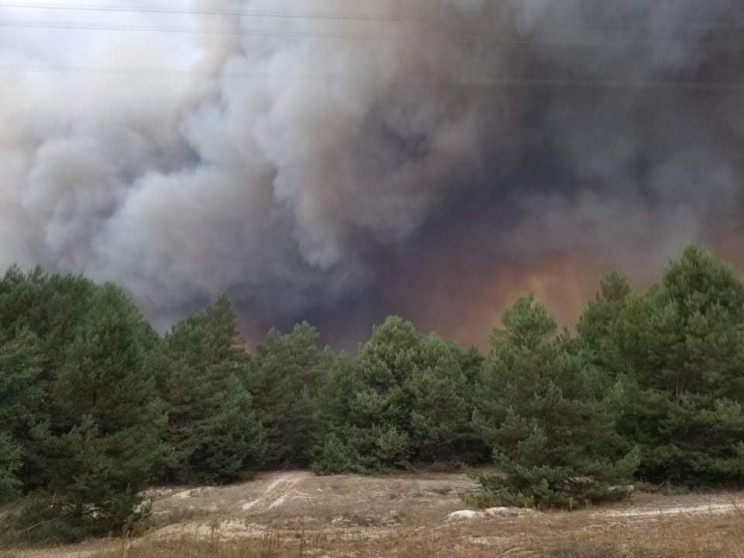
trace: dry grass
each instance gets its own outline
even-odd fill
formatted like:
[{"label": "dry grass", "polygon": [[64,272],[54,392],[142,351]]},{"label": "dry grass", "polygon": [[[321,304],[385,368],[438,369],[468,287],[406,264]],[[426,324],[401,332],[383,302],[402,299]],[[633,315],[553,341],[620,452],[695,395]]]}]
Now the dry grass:
[{"label": "dry grass", "polygon": [[558,558],[744,558],[744,514],[662,518],[651,520],[596,521],[590,513],[568,515],[560,514],[528,518],[480,521],[456,524],[435,524],[413,528],[332,530],[310,533],[282,531],[266,533],[246,539],[231,539],[220,534],[219,526],[215,525],[211,534],[202,536],[185,535],[164,539],[152,536],[135,541],[124,541],[119,548],[93,555],[93,558],[297,558],[346,557],[373,558],[393,556],[401,558],[459,557]]},{"label": "dry grass", "polygon": [[744,515],[737,513],[733,515],[687,517],[681,516],[650,520],[636,520],[628,522],[567,525],[560,537],[560,543],[546,555],[555,558],[744,558]]},{"label": "dry grass", "polygon": [[253,482],[229,487],[153,490],[155,517],[149,532],[143,537],[125,541],[113,539],[90,541],[78,546],[17,550],[13,553],[0,553],[0,558],[376,558],[496,557],[525,558],[744,558],[744,510],[744,493],[697,495],[636,494],[632,502],[571,513],[538,514],[521,517],[510,516],[460,522],[446,522],[447,514],[464,507],[463,498],[475,484],[464,475],[440,474],[375,478],[348,476],[318,478],[301,471],[262,475]]}]

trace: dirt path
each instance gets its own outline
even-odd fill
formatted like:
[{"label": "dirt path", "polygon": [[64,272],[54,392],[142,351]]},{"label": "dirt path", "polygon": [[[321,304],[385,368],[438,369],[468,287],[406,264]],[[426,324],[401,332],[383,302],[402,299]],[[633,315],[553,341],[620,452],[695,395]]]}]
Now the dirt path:
[{"label": "dirt path", "polygon": [[663,507],[656,509],[636,509],[617,511],[606,511],[596,512],[592,517],[601,518],[651,519],[661,517],[689,516],[708,515],[724,515],[738,513],[744,513],[744,500],[739,502],[726,504],[709,504]]},{"label": "dirt path", "polygon": [[257,498],[242,504],[241,509],[244,511],[263,508],[274,509],[284,504],[291,496],[302,497],[306,495],[294,488],[303,481],[312,478],[312,474],[308,472],[283,472],[277,474],[275,478],[268,484],[261,495]]}]

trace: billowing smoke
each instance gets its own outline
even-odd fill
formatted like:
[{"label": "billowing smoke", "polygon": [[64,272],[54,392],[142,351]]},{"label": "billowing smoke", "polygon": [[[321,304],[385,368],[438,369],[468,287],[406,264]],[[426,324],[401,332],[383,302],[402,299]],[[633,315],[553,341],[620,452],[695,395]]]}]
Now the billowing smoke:
[{"label": "billowing smoke", "polygon": [[643,283],[688,241],[706,241],[736,257],[744,193],[744,22],[737,2],[720,0],[600,0],[252,0],[243,2],[201,0],[153,8],[153,3],[100,4],[106,11],[0,9],[0,161],[0,265],[37,265],[119,281],[161,327],[222,291],[229,292],[242,311],[248,333],[309,317],[340,343],[355,339],[389,311],[406,313],[423,326],[470,341],[480,341],[508,299],[531,288],[569,320],[602,271],[619,266]]}]

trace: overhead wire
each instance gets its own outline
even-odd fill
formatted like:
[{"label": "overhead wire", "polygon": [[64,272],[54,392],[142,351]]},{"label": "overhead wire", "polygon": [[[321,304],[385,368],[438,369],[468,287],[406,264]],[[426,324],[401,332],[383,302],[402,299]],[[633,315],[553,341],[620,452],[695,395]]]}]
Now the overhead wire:
[{"label": "overhead wire", "polygon": [[[622,47],[641,48],[667,44],[673,40],[609,41],[577,41],[525,38],[483,34],[443,33],[431,34],[420,33],[407,35],[285,31],[261,29],[219,29],[54,22],[13,21],[0,21],[0,27],[40,29],[168,33],[204,35],[219,35],[354,41],[384,41],[395,40],[428,42],[439,40],[509,46],[545,45],[588,48],[601,47]],[[461,82],[447,81],[447,85],[456,87],[593,88],[719,90],[744,89],[744,82],[724,82],[645,80],[640,81],[525,78],[471,79]],[[356,21],[401,22],[426,24],[421,21],[412,19],[338,14],[259,12],[158,8],[160,7],[124,8],[108,6],[63,6],[48,4],[24,4],[0,1],[0,8],[23,8],[105,12],[210,15],[223,15],[258,18],[262,17],[279,18]],[[89,74],[152,77],[182,77],[192,79],[215,79],[215,74],[198,73],[192,70],[162,70],[158,69],[74,67],[61,68],[0,66],[0,73],[52,73]],[[312,79],[339,79],[344,76],[324,74],[285,74],[284,76],[262,72],[229,72],[221,75],[237,78],[261,76],[289,80]],[[673,39],[674,46],[704,50],[744,50],[744,43],[711,43],[687,42]]]},{"label": "overhead wire", "polygon": [[713,42],[693,42],[670,39],[608,41],[564,40],[525,38],[503,36],[486,34],[436,33],[408,35],[380,34],[362,34],[307,32],[249,29],[232,30],[228,29],[209,29],[172,27],[112,25],[108,24],[94,24],[16,21],[0,21],[0,28],[107,31],[186,34],[191,35],[244,36],[288,38],[303,38],[325,40],[360,41],[387,41],[396,39],[408,41],[427,42],[437,40],[449,40],[455,42],[514,45],[530,45],[561,46],[582,48],[603,47],[644,47],[673,44],[677,47],[699,50],[744,51],[744,42],[717,43]]},{"label": "overhead wire", "polygon": [[[9,8],[27,10],[116,13],[171,15],[188,15],[234,17],[255,17],[277,19],[305,19],[378,22],[419,24],[432,24],[435,20],[424,20],[413,18],[368,14],[352,14],[321,12],[305,12],[287,11],[283,12],[233,9],[221,10],[200,9],[196,8],[180,9],[155,6],[112,6],[88,4],[84,5],[67,5],[34,3],[4,2],[0,1],[0,8]],[[672,27],[614,23],[604,24],[595,24],[585,23],[568,25],[562,24],[563,28],[621,29],[630,29],[660,31],[669,30],[706,30],[711,31],[744,30],[744,25],[714,22],[702,25],[698,22],[694,24],[677,25]]]}]

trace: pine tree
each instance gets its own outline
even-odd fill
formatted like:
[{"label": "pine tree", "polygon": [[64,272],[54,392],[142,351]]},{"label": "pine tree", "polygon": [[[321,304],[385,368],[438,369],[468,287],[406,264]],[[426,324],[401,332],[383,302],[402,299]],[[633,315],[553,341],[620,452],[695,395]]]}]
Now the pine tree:
[{"label": "pine tree", "polygon": [[567,334],[556,335],[557,325],[543,305],[533,303],[532,296],[519,298],[503,315],[504,330],[494,330],[491,339],[492,349],[487,358],[477,390],[478,398],[474,420],[485,440],[493,449],[495,460],[506,475],[484,475],[480,480],[488,494],[484,500],[489,503],[546,507],[575,507],[624,493],[608,489],[609,485],[624,482],[629,479],[636,464],[635,452],[626,453],[627,448],[616,434],[611,410],[598,398],[592,387],[591,374],[580,356],[571,351]]},{"label": "pine tree", "polygon": [[235,480],[256,469],[262,464],[265,450],[263,431],[254,409],[252,398],[242,381],[249,363],[247,354],[237,333],[237,319],[227,297],[223,295],[202,312],[190,315],[175,325],[165,339],[154,361],[160,386],[160,391],[168,406],[169,418],[166,440],[169,453],[164,467],[168,480],[183,482],[219,482]]},{"label": "pine tree", "polygon": [[477,458],[482,450],[471,424],[473,388],[464,369],[466,357],[455,344],[436,335],[432,334],[421,339],[420,359],[407,381],[406,390],[411,394],[410,419],[410,432],[411,454],[414,462],[423,463],[470,461]]},{"label": "pine tree", "polygon": [[296,326],[291,333],[284,335],[272,329],[262,344],[258,347],[251,361],[250,374],[247,380],[250,391],[254,394],[259,411],[259,415],[266,432],[268,446],[266,463],[268,467],[305,467],[310,463],[315,429],[315,402],[322,380],[324,371],[334,357],[330,351],[320,349],[320,337],[318,331],[306,322]]},{"label": "pine tree", "polygon": [[616,349],[613,338],[614,333],[613,329],[631,297],[632,291],[628,279],[614,271],[602,279],[599,286],[599,292],[594,300],[589,302],[580,317],[576,328],[582,350],[586,351],[591,362],[608,372],[617,372],[621,365],[621,358]]},{"label": "pine tree", "polygon": [[0,342],[0,500],[10,498],[23,483],[24,472],[23,467],[28,457],[35,450],[33,434],[43,419],[40,411],[41,393],[38,382],[41,362],[41,357],[36,337],[27,330],[23,330],[14,338],[5,342]]},{"label": "pine tree", "polygon": [[354,447],[346,442],[349,426],[347,421],[354,393],[353,386],[353,361],[349,356],[342,352],[329,361],[317,396],[315,417],[316,433],[313,440],[312,455],[312,467],[315,472],[321,474],[333,474],[347,472],[363,472],[360,456],[354,452]]},{"label": "pine tree", "polygon": [[316,451],[315,469],[326,472],[336,472],[340,470],[365,471],[408,467],[415,463],[422,464],[444,461],[452,462],[471,458],[481,449],[470,425],[471,405],[471,386],[463,369],[467,365],[473,365],[457,346],[434,335],[423,337],[411,323],[397,317],[391,317],[373,330],[372,338],[362,345],[355,361],[344,361],[327,379],[322,391],[321,404],[327,408],[329,399],[333,401],[335,418],[324,418],[325,438]]},{"label": "pine tree", "polygon": [[48,486],[52,472],[47,441],[51,431],[66,427],[59,413],[55,412],[53,388],[64,365],[65,356],[74,338],[78,325],[89,309],[96,287],[91,281],[79,276],[46,274],[39,267],[25,274],[16,267],[11,267],[0,280],[0,342],[10,342],[23,336],[33,337],[34,365],[27,368],[34,371],[34,397],[38,399],[33,411],[33,417],[27,417],[20,442],[23,464],[20,473],[26,491]]},{"label": "pine tree", "polygon": [[160,402],[156,397],[151,376],[145,365],[149,327],[135,307],[117,287],[108,284],[98,288],[90,302],[90,309],[77,327],[72,345],[67,349],[62,370],[54,386],[55,400],[61,418],[55,427],[59,432],[48,441],[52,473],[48,491],[55,494],[51,505],[56,511],[57,521],[69,525],[71,534],[102,533],[119,530],[138,515],[136,511],[141,499],[138,493],[150,477],[154,465],[162,455],[161,438],[166,419]]},{"label": "pine tree", "polygon": [[621,431],[642,448],[641,476],[653,481],[695,484],[736,483],[744,479],[744,464],[740,458],[744,437],[744,286],[729,267],[701,248],[691,246],[665,270],[660,283],[644,295],[630,297],[609,331],[605,361],[615,363],[607,368],[620,379],[623,387],[623,413],[620,423]]}]

